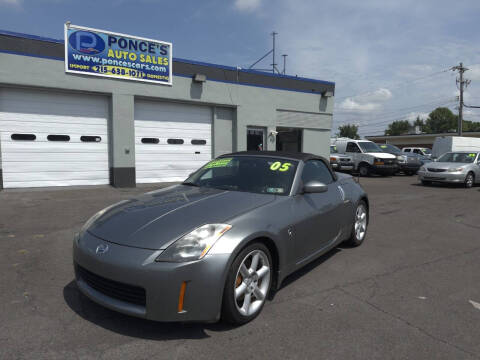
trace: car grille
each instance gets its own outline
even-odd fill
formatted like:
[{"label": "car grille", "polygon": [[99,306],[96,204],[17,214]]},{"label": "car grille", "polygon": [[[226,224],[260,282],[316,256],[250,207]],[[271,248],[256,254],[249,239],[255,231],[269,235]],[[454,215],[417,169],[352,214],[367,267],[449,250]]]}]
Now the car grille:
[{"label": "car grille", "polygon": [[444,172],[447,170],[445,169],[431,168],[427,168],[429,172]]},{"label": "car grille", "polygon": [[352,160],[349,158],[340,158],[340,162],[349,162]]},{"label": "car grille", "polygon": [[145,289],[115,281],[99,276],[76,264],[75,269],[76,267],[77,276],[81,278],[84,282],[92,288],[102,293],[107,296],[126,302],[138,305],[145,306],[146,304],[146,296]]},{"label": "car grille", "polygon": [[407,160],[408,163],[417,164],[421,163],[420,162],[417,158],[414,158],[408,157]]},{"label": "car grille", "polygon": [[391,159],[384,159],[383,161],[385,165],[387,165],[394,164],[395,162],[395,160]]}]

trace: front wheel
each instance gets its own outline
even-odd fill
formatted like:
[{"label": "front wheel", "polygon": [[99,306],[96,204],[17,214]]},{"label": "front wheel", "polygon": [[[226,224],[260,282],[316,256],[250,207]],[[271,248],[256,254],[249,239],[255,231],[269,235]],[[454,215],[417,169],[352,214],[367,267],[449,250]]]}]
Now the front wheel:
[{"label": "front wheel", "polygon": [[421,181],[422,185],[427,186],[431,185],[432,183],[431,181],[423,180]]},{"label": "front wheel", "polygon": [[267,247],[261,243],[254,243],[241,251],[234,260],[228,274],[224,291],[222,309],[222,319],[232,324],[239,325],[246,323],[254,319],[261,312],[269,292],[272,281],[272,262],[270,253]]},{"label": "front wheel", "polygon": [[346,243],[351,246],[358,246],[362,244],[365,238],[367,230],[369,214],[368,213],[368,208],[365,201],[361,200],[358,204],[356,209],[355,214],[354,222],[352,228],[352,233],[350,239],[347,240]]},{"label": "front wheel", "polygon": [[465,188],[469,188],[473,187],[474,183],[474,175],[472,173],[468,173],[465,179],[464,186],[465,184]]},{"label": "front wheel", "polygon": [[361,164],[359,167],[359,172],[360,176],[364,177],[368,177],[370,174],[370,170],[368,166],[364,164]]}]

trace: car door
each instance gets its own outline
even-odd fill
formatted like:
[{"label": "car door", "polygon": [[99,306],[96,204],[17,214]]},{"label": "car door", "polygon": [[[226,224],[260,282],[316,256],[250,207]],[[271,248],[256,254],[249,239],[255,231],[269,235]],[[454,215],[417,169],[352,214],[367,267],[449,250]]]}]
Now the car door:
[{"label": "car door", "polygon": [[474,166],[473,167],[475,170],[475,181],[476,183],[480,183],[480,151],[477,155],[477,158]]},{"label": "car door", "polygon": [[328,191],[321,193],[316,193],[300,194],[295,197],[295,212],[302,215],[295,227],[295,253],[296,263],[300,264],[306,261],[334,241],[338,235],[341,227],[340,222],[338,217],[342,211],[343,201],[342,194],[331,172],[324,162],[320,160],[310,160],[305,163],[302,173],[302,186],[310,181],[320,181],[328,186]]},{"label": "car door", "polygon": [[350,156],[355,164],[356,169],[357,168],[359,163],[360,162],[362,153],[358,145],[354,142],[348,142],[346,148],[345,153]]}]

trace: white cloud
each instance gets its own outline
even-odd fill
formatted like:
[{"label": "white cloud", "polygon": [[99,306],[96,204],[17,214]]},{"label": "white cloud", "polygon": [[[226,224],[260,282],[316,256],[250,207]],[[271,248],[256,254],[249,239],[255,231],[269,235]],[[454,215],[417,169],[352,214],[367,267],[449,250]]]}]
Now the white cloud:
[{"label": "white cloud", "polygon": [[422,112],[412,112],[408,114],[405,119],[411,122],[412,123],[419,117],[424,120],[428,118],[429,114],[430,113]]},{"label": "white cloud", "polygon": [[339,108],[344,110],[353,111],[374,111],[380,109],[383,103],[387,101],[393,97],[391,91],[385,88],[381,88],[371,92],[367,93],[353,97],[346,98],[345,100],[340,103]]},{"label": "white cloud", "polygon": [[234,5],[237,10],[247,12],[255,10],[260,7],[262,0],[235,0]]}]

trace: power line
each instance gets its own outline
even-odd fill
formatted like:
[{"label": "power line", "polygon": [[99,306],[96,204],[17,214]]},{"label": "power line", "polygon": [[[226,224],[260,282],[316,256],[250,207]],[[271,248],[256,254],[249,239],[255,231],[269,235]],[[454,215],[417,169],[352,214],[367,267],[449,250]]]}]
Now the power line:
[{"label": "power line", "polygon": [[[412,80],[404,81],[392,86],[389,86],[389,89],[396,89],[400,87],[404,86],[408,84],[413,84],[426,79],[448,72],[452,68],[450,67],[424,76]],[[363,95],[367,95],[372,94],[376,91],[374,90],[369,90],[364,92],[346,96],[335,98],[338,100],[344,100],[342,99],[357,97]]]}]

